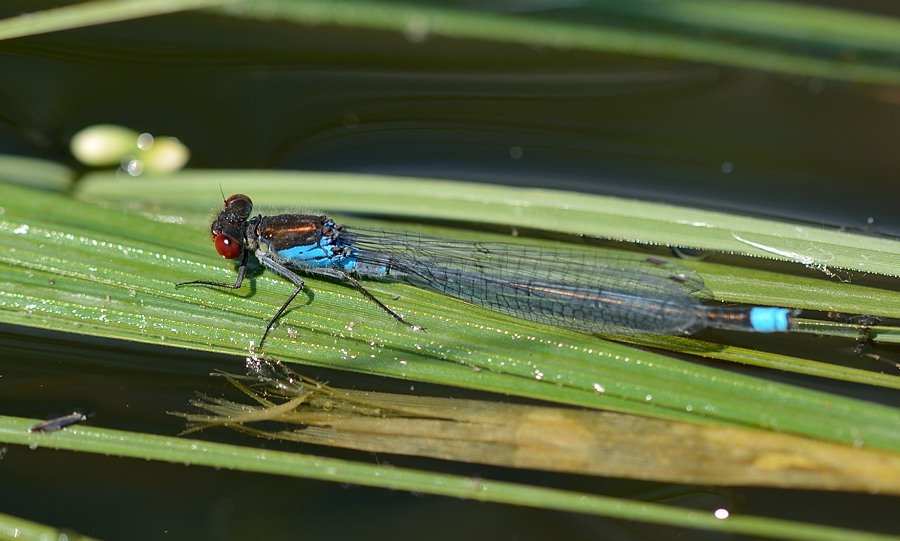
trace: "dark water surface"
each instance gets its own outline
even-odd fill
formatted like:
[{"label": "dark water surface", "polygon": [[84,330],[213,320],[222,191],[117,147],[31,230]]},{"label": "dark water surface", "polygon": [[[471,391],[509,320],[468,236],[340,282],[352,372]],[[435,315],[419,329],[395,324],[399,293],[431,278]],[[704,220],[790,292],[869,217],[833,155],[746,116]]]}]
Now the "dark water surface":
[{"label": "dark water surface", "polygon": [[8,76],[2,89],[1,151],[68,161],[67,138],[85,126],[110,121],[153,133],[177,136],[192,149],[191,167],[268,168],[370,172],[448,178],[624,195],[860,228],[872,221],[877,230],[896,235],[900,230],[894,199],[900,167],[900,97],[896,89],[703,65],[588,52],[433,38],[417,41],[399,33],[243,21],[201,14],[184,14],[7,41],[0,48],[0,65]]},{"label": "dark water surface", "polygon": [[[297,169],[398,174],[623,195],[868,230],[880,234],[900,234],[898,174],[900,170],[900,92],[894,89],[709,66],[586,52],[431,38],[420,41],[404,34],[244,21],[203,14],[187,14],[0,42],[0,151],[69,163],[68,138],[85,126],[108,122],[181,139],[192,149],[191,167]],[[309,481],[8,446],[0,457],[0,511],[108,539],[384,538],[635,539],[716,538],[720,535]],[[214,368],[240,371],[242,359],[0,326],[0,408],[4,414],[47,418],[85,408],[95,425],[176,435],[184,424],[166,411],[185,411],[197,391],[220,397],[235,393],[223,380],[207,376]],[[457,464],[456,473],[552,485],[703,508],[724,505],[741,512],[887,531],[895,524],[896,498],[766,490],[715,491],[603,479],[588,479]],[[303,448],[307,451],[447,470],[442,463]],[[279,447],[214,429],[203,438]],[[2,17],[37,3],[0,6]],[[312,373],[338,384],[342,374]],[[892,397],[876,392],[871,399],[890,403]]]}]

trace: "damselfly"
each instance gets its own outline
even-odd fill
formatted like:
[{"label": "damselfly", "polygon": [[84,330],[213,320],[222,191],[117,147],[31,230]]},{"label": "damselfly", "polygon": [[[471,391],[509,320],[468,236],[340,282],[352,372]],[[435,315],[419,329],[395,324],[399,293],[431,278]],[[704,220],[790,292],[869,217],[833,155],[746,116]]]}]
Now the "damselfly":
[{"label": "damselfly", "polygon": [[324,215],[290,214],[251,217],[253,203],[247,195],[237,194],[226,199],[224,208],[210,226],[217,253],[228,259],[241,259],[234,284],[202,280],[184,282],[176,285],[205,285],[234,289],[241,288],[252,255],[266,268],[290,280],[296,288],[267,324],[259,346],[305,284],[297,272],[340,280],[350,284],[399,322],[408,323],[371,293],[355,277],[401,281],[523,319],[592,333],[677,335],[690,334],[707,327],[755,332],[787,332],[791,327],[797,310],[769,307],[727,307],[704,304],[710,297],[699,274],[678,264],[658,258],[628,254],[612,255],[596,251],[531,247],[503,243],[454,240],[394,231],[346,228]]}]

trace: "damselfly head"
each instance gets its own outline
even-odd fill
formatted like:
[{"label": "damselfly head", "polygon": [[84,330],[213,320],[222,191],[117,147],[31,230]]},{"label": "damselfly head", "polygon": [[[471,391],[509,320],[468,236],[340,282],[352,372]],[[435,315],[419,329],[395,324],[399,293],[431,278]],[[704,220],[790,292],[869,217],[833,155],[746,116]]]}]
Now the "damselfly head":
[{"label": "damselfly head", "polygon": [[246,209],[246,214],[248,217],[252,207],[252,202],[250,198],[243,194],[234,194],[225,200],[225,209],[235,212],[240,212]]},{"label": "damselfly head", "polygon": [[223,257],[229,259],[235,259],[242,255],[244,248],[244,242],[246,223],[252,211],[252,202],[248,196],[241,194],[235,194],[226,199],[224,208],[212,224],[211,233],[216,250]]}]

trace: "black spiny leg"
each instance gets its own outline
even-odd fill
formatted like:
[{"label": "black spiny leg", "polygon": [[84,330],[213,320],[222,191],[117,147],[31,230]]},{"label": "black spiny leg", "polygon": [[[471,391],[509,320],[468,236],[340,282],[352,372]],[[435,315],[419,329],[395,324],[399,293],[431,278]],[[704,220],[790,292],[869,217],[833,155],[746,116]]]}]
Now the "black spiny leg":
[{"label": "black spiny leg", "polygon": [[342,279],[350,283],[361,293],[387,313],[392,317],[399,322],[409,326],[415,330],[423,330],[421,327],[410,323],[405,320],[398,314],[388,307],[372,294],[358,281],[349,274],[343,273]]},{"label": "black spiny leg", "polygon": [[178,283],[174,285],[176,288],[189,285],[207,285],[217,287],[233,289],[239,289],[242,284],[248,264],[249,256],[249,252],[244,251],[240,265],[238,269],[238,273],[234,284],[230,284],[222,282],[209,281],[205,280],[198,280]]},{"label": "black spiny leg", "polygon": [[300,283],[293,293],[289,297],[270,320],[267,324],[258,346],[261,350],[264,341],[276,322],[283,314],[296,297],[303,289],[303,281],[297,277],[300,281]]}]

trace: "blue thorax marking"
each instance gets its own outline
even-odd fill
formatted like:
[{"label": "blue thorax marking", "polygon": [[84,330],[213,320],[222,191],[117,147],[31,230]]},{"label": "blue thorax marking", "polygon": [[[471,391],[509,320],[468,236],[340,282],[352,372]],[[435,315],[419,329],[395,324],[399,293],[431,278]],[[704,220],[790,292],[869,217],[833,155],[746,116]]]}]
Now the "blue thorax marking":
[{"label": "blue thorax marking", "polygon": [[[351,247],[342,239],[336,236],[332,238],[321,236],[316,243],[295,246],[278,251],[278,255],[293,262],[299,266],[324,268],[329,267],[342,269],[347,272],[354,272],[357,262],[357,250]],[[326,225],[335,225],[331,223]]]}]

